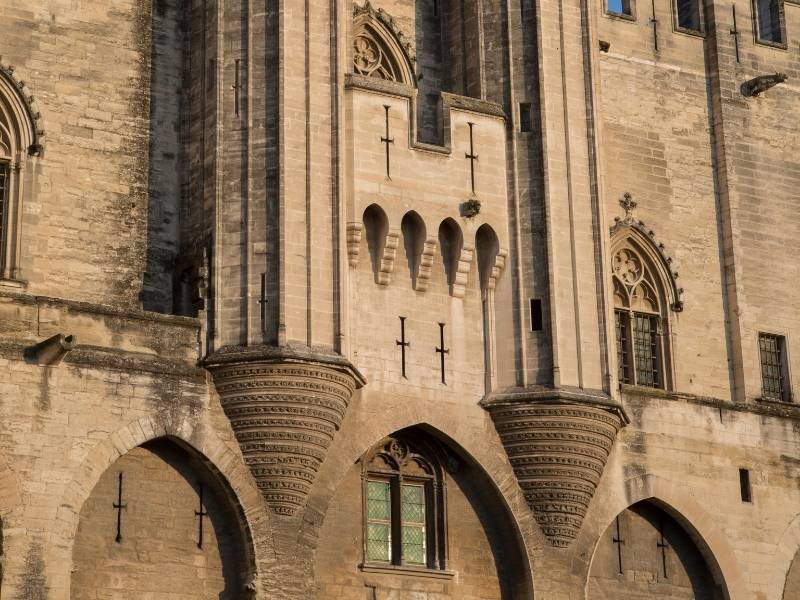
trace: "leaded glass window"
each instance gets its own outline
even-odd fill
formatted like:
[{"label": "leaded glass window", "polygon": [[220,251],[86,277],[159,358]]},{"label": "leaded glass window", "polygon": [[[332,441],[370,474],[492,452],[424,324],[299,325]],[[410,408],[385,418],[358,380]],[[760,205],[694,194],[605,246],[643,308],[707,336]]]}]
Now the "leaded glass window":
[{"label": "leaded glass window", "polygon": [[401,567],[446,569],[446,548],[444,532],[444,487],[442,471],[435,463],[405,440],[391,439],[383,442],[364,462],[364,563],[385,564]]},{"label": "leaded glass window", "polygon": [[786,401],[791,400],[790,391],[788,386],[787,367],[785,345],[785,337],[760,332],[759,339],[760,360],[762,379],[762,397],[769,400]]}]

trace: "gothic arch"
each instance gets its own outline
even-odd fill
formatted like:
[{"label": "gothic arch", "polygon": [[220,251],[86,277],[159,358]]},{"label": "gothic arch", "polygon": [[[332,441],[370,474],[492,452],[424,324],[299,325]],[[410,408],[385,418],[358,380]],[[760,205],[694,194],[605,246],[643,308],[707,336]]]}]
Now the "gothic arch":
[{"label": "gothic arch", "polygon": [[784,600],[795,600],[786,593],[789,591],[790,575],[794,575],[794,569],[800,570],[800,514],[798,514],[786,528],[777,546],[771,562],[774,571],[770,581],[775,582],[774,597]]},{"label": "gothic arch", "polygon": [[679,287],[677,280],[678,272],[673,270],[672,264],[673,259],[666,254],[664,243],[656,242],[654,231],[647,228],[644,222],[636,220],[634,213],[636,203],[629,194],[625,194],[621,202],[626,211],[625,218],[616,218],[615,223],[611,228],[611,253],[612,259],[622,250],[628,248],[640,256],[648,267],[661,294],[672,311],[680,313],[683,309],[683,289]]},{"label": "gothic arch", "polygon": [[[361,486],[357,483],[369,470],[362,462],[380,454],[389,454],[387,440],[399,439],[411,442],[437,465],[431,470],[446,472],[448,479],[446,496],[449,504],[462,495],[460,509],[453,509],[453,515],[463,515],[465,509],[474,511],[482,523],[498,567],[498,576],[504,598],[533,598],[533,581],[530,569],[531,556],[524,539],[538,539],[531,520],[518,518],[519,498],[512,498],[516,511],[483,465],[460,445],[439,429],[427,423],[417,423],[389,433],[381,426],[381,433],[361,430],[360,440],[347,448],[346,456],[337,456],[336,483],[329,482],[326,490],[325,509],[320,509],[320,496],[310,499],[308,511],[315,515],[324,516],[324,524],[320,523],[320,534],[316,541],[317,557],[314,562],[314,568],[324,570],[328,579],[335,569],[331,569],[330,557],[345,553],[343,538],[341,547],[337,544],[335,552],[331,551],[332,535],[343,530],[340,521],[343,507],[353,513],[346,500],[341,500],[346,494],[353,495]],[[457,524],[449,524],[453,539],[464,529]],[[344,559],[355,570],[359,561]],[[458,542],[450,538],[449,545],[458,547]],[[459,564],[457,559],[451,557],[449,565]],[[458,579],[463,582],[466,573]]]},{"label": "gothic arch", "polygon": [[356,74],[397,82],[411,86],[416,86],[414,67],[415,57],[410,45],[392,17],[382,9],[376,9],[366,0],[363,6],[354,5],[353,38],[353,67]]},{"label": "gothic arch", "polygon": [[576,569],[582,571],[587,586],[592,557],[603,534],[619,514],[629,507],[640,502],[649,501],[663,510],[677,521],[690,536],[707,562],[716,581],[722,585],[725,600],[734,600],[749,597],[749,591],[742,577],[743,572],[733,549],[724,533],[716,524],[712,516],[689,494],[685,485],[663,479],[651,474],[646,474],[626,480],[624,493],[605,498],[603,504],[603,515],[586,522],[576,542],[574,556],[585,558],[575,562]]},{"label": "gothic arch", "polygon": [[113,433],[90,451],[77,471],[78,475],[66,488],[58,516],[65,539],[75,540],[79,522],[79,516],[81,509],[102,476],[114,462],[132,450],[150,441],[167,438],[197,456],[230,494],[229,501],[236,505],[243,521],[241,525],[247,536],[248,552],[255,582],[261,577],[262,562],[271,558],[274,551],[271,538],[262,530],[270,526],[270,518],[265,508],[259,491],[253,483],[248,468],[237,455],[213,432],[186,419],[165,419],[153,416],[146,416],[132,422]]},{"label": "gothic arch", "polygon": [[0,279],[22,279],[21,264],[21,233],[23,209],[22,205],[25,194],[25,186],[31,184],[30,179],[33,173],[30,158],[41,155],[41,134],[37,125],[39,115],[33,107],[33,98],[24,94],[24,83],[16,79],[13,74],[13,67],[0,66]]}]

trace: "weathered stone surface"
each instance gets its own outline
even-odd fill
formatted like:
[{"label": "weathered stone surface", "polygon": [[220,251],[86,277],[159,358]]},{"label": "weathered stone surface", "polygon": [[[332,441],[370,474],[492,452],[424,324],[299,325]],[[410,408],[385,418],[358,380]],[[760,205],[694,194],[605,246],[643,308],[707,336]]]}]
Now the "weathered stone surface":
[{"label": "weathered stone surface", "polygon": [[282,352],[278,349],[250,348],[244,349],[227,348],[207,358],[206,364],[212,372],[223,408],[231,423],[246,463],[250,469],[266,502],[276,514],[290,516],[303,506],[321,465],[345,415],[350,398],[356,387],[363,384],[360,374],[344,360],[336,357],[310,353]]},{"label": "weathered stone surface", "polygon": [[545,535],[553,546],[566,547],[576,538],[604,470],[618,431],[625,423],[622,411],[616,407],[567,400],[555,401],[545,398],[525,398],[522,394],[511,401],[503,401],[500,396],[486,404],[526,499]]}]

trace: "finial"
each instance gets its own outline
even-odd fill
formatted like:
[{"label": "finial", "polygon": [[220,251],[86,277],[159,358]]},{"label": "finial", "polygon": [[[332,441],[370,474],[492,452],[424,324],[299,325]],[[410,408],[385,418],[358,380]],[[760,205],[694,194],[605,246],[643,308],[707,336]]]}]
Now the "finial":
[{"label": "finial", "polygon": [[625,216],[622,222],[629,223],[636,223],[635,214],[635,210],[637,206],[637,202],[633,200],[632,196],[629,192],[625,192],[619,202],[625,212]]}]

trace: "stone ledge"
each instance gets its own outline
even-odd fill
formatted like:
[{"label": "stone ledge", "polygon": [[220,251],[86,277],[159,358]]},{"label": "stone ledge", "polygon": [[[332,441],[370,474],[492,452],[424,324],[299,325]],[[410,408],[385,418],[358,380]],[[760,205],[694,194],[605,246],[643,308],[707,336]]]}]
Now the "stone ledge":
[{"label": "stone ledge", "polygon": [[800,405],[788,402],[771,401],[759,398],[742,403],[735,403],[714,397],[667,391],[623,384],[619,387],[621,394],[625,397],[644,399],[652,398],[698,405],[713,408],[719,410],[726,410],[734,412],[743,412],[778,418],[783,418],[800,421]]},{"label": "stone ledge", "polygon": [[495,391],[481,400],[480,405],[485,409],[506,405],[521,403],[571,404],[580,403],[595,405],[615,413],[626,424],[630,422],[621,403],[602,390],[598,390],[570,387],[555,388],[547,386],[530,386],[526,387],[516,387]]},{"label": "stone ledge", "polygon": [[451,580],[455,577],[455,572],[451,571],[431,569],[422,567],[416,567],[397,565],[385,565],[361,564],[358,569],[365,573],[377,574],[398,575],[402,576],[404,575],[416,577]]},{"label": "stone ledge", "polygon": [[257,345],[255,346],[225,346],[208,355],[203,362],[204,367],[212,368],[219,366],[241,363],[259,362],[264,363],[314,363],[345,371],[351,375],[356,383],[356,388],[362,388],[366,383],[366,379],[347,358],[325,347],[310,347],[303,345],[275,346]]},{"label": "stone ledge", "polygon": [[164,314],[141,310],[126,308],[120,308],[109,305],[45,296],[41,296],[3,290],[0,289],[0,299],[7,298],[13,301],[29,305],[48,305],[65,308],[70,312],[83,313],[126,318],[133,320],[148,321],[167,324],[196,329],[202,327],[199,319],[191,317]]},{"label": "stone ledge", "polygon": [[[206,377],[206,371],[190,363],[142,353],[122,351],[109,348],[88,345],[84,346],[79,345],[65,356],[63,363],[78,367],[96,368],[128,372],[136,372],[176,376],[188,379],[198,383],[204,382]],[[30,348],[30,344],[14,341],[0,340],[0,357],[27,363],[25,356],[26,352]],[[30,363],[32,367],[37,365]]]}]

